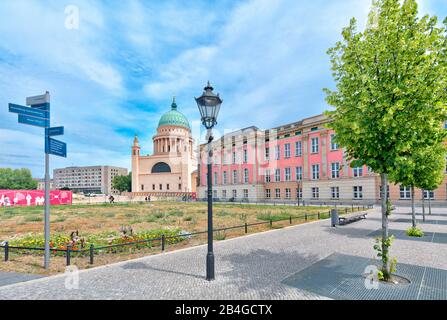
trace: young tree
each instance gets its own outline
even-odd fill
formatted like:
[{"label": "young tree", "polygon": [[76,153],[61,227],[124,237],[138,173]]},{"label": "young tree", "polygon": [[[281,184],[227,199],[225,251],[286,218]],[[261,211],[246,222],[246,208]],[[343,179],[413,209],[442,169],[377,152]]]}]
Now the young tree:
[{"label": "young tree", "polygon": [[119,175],[114,177],[112,181],[112,187],[120,192],[120,193],[126,191],[131,191],[131,173],[130,173],[126,176],[121,176]]},{"label": "young tree", "polygon": [[393,173],[398,163],[403,163],[412,152],[414,146],[422,142],[417,140],[422,137],[423,143],[432,146],[446,137],[440,126],[447,117],[446,94],[447,80],[446,63],[447,47],[446,43],[447,19],[443,28],[437,26],[437,18],[425,16],[420,19],[417,14],[417,4],[415,0],[378,0],[373,2],[366,29],[362,32],[358,32],[355,18],[351,20],[350,25],[342,31],[343,39],[327,52],[331,58],[333,74],[337,88],[334,92],[325,88],[328,103],[337,109],[327,113],[333,120],[330,126],[337,132],[336,141],[346,149],[348,157],[368,166],[375,172],[380,174],[381,184],[382,216],[382,235],[381,242],[382,274],[386,280],[390,275],[389,246],[391,242],[388,233],[388,216],[390,212],[387,196],[388,176]]},{"label": "young tree", "polygon": [[[447,149],[445,145],[441,144],[436,145],[436,146],[419,150],[415,155],[415,160],[417,164],[417,170],[415,174],[415,186],[423,190],[423,194],[422,198],[425,199],[424,190],[430,191],[436,189],[440,186],[444,179],[445,161]],[[425,222],[425,209],[423,219]]]}]

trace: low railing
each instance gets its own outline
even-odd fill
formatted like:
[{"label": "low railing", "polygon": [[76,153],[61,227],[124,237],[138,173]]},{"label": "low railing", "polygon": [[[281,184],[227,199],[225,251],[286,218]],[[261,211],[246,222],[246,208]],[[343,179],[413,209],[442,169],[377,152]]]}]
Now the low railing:
[{"label": "low railing", "polygon": [[[137,245],[145,243],[152,245],[153,242],[159,242],[161,252],[165,251],[167,243],[170,240],[182,238],[189,238],[208,233],[207,231],[187,233],[170,236],[163,235],[159,238],[143,239],[130,242],[100,246],[94,246],[92,243],[89,248],[81,249],[73,249],[69,244],[66,249],[59,249],[51,248],[49,252],[56,253],[61,252],[65,253],[67,267],[71,264],[71,260],[72,254],[88,255],[89,259],[89,264],[94,265],[94,260],[95,252],[101,250],[124,247]],[[307,213],[298,216],[290,215],[289,217],[282,219],[270,219],[265,221],[253,223],[246,223],[239,225],[214,229],[212,233],[238,229],[244,229],[245,234],[249,232],[249,227],[264,225],[268,225],[272,228],[274,223],[288,221],[291,226],[294,220],[302,220],[307,221],[316,216],[317,220],[330,218],[331,214],[331,209],[327,212]],[[20,251],[24,250],[33,251],[44,251],[44,248],[30,247],[10,246],[8,242],[4,242],[6,243],[0,247],[4,249],[4,260],[6,263],[9,259],[10,251],[15,250]],[[354,206],[344,208],[343,213],[354,212],[373,208],[372,204],[354,207]]]}]

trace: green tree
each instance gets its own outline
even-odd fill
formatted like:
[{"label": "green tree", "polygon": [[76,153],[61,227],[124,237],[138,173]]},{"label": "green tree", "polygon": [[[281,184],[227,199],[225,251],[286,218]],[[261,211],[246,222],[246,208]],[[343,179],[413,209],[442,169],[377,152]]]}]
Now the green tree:
[{"label": "green tree", "polygon": [[126,191],[130,192],[131,190],[131,173],[127,174],[129,175],[121,176],[115,176],[112,181],[112,187],[120,192],[120,193]]},{"label": "green tree", "polygon": [[419,144],[434,146],[445,138],[445,130],[441,130],[443,121],[447,118],[446,94],[447,78],[447,18],[443,28],[437,26],[437,18],[426,16],[419,19],[416,0],[378,0],[373,2],[365,32],[358,32],[355,17],[351,20],[350,25],[342,31],[343,39],[327,52],[331,58],[333,74],[336,84],[336,90],[325,89],[328,103],[336,109],[327,113],[333,120],[330,126],[337,132],[336,141],[346,149],[348,158],[357,160],[357,164],[364,164],[380,175],[381,183],[382,218],[382,234],[381,243],[382,273],[385,279],[390,276],[389,247],[391,243],[388,231],[388,217],[390,213],[390,207],[387,197],[388,176],[393,173],[398,165],[404,163]]},{"label": "green tree", "polygon": [[12,170],[11,168],[0,168],[0,189],[7,189],[18,190],[22,189],[27,190],[33,190],[37,189],[38,182],[32,178],[31,170],[25,168]]},{"label": "green tree", "polygon": [[[432,148],[427,148],[419,150],[415,155],[415,159],[417,164],[417,170],[415,176],[415,187],[419,188],[423,190],[431,191],[437,189],[442,183],[444,179],[445,164],[446,154],[446,145],[440,144]],[[425,201],[424,193],[423,195],[422,200]],[[425,222],[425,220],[425,209],[423,218]]]}]

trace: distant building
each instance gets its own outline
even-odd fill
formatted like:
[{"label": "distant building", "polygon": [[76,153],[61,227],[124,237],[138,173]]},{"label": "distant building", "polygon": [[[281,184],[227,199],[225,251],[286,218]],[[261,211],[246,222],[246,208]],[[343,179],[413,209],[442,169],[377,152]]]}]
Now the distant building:
[{"label": "distant building", "polygon": [[193,148],[193,139],[191,133],[191,128],[188,119],[181,113],[177,109],[177,105],[174,99],[171,105],[171,110],[162,115],[158,124],[157,132],[153,139],[153,154],[145,156],[140,154],[140,145],[137,137],[135,137],[132,147],[132,193],[135,195],[151,195],[156,194],[171,195],[179,195],[196,191],[197,177],[197,162]]},{"label": "distant building", "polygon": [[74,192],[89,194],[89,193],[100,194],[115,194],[120,192],[112,188],[112,181],[115,176],[126,175],[128,174],[128,170],[124,168],[109,166],[88,166],[84,167],[70,167],[55,169],[53,171],[54,189],[68,188]]},{"label": "distant building", "polygon": [[[37,190],[44,190],[45,188],[45,179],[36,179],[37,183],[38,181]],[[50,190],[53,190],[54,188],[54,180],[52,179],[50,179]]]}]

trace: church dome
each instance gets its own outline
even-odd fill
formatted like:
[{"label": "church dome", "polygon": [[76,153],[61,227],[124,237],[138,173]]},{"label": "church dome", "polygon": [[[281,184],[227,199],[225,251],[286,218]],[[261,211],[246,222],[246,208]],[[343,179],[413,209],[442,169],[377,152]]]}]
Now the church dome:
[{"label": "church dome", "polygon": [[162,116],[159,121],[158,127],[167,126],[178,126],[188,128],[186,129],[191,130],[191,128],[188,120],[185,115],[184,116],[181,112],[177,111],[177,106],[175,100],[175,96],[171,105],[171,110],[162,115]]}]

